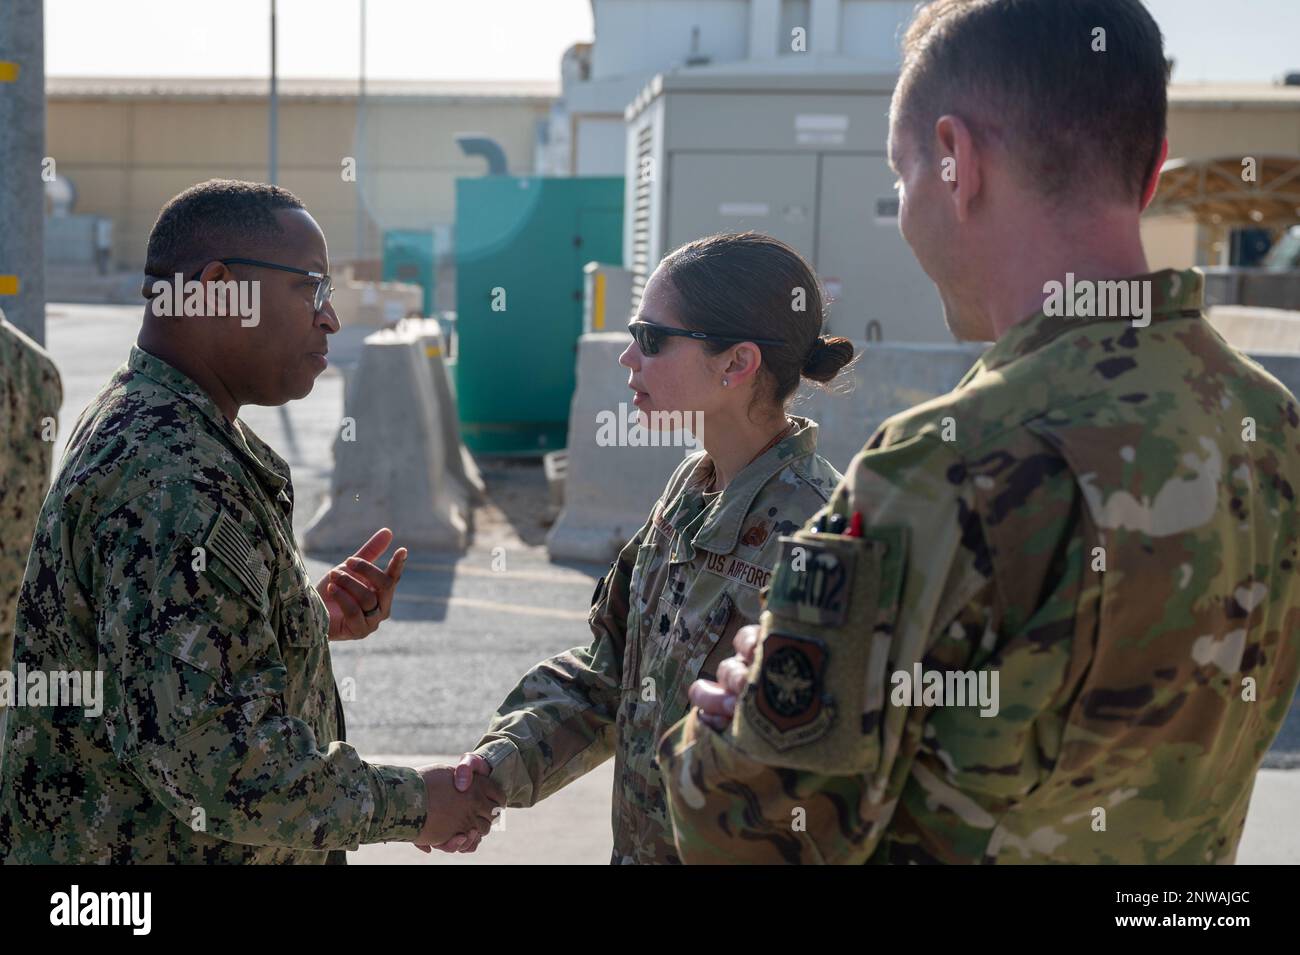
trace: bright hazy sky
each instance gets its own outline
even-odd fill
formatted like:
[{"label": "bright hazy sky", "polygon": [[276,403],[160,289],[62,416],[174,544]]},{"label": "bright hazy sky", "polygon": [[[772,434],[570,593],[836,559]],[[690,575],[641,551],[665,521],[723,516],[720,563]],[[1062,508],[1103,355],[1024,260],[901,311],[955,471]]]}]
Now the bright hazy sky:
[{"label": "bright hazy sky", "polygon": [[[269,68],[269,0],[46,0],[46,70],[48,75],[171,76],[264,76]],[[557,79],[560,55],[569,44],[593,37],[590,0],[368,0],[367,75],[374,78],[437,79]],[[1168,51],[1178,60],[1174,81],[1267,82],[1289,70],[1300,71],[1300,0],[1146,0],[1165,33]],[[359,0],[278,0],[279,67],[282,77],[353,77],[359,65]]]}]

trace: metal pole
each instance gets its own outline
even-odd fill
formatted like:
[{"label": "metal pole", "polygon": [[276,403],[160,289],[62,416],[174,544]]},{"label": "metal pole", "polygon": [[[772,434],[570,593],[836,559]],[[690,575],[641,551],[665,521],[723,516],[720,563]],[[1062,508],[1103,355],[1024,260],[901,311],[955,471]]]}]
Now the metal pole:
[{"label": "metal pole", "polygon": [[360,60],[355,151],[356,166],[354,170],[357,179],[353,183],[357,198],[355,225],[355,261],[360,262],[363,256],[364,246],[364,206],[361,193],[360,169],[363,147],[365,98],[366,94],[366,0],[360,0]]},{"label": "metal pole", "polygon": [[270,41],[270,78],[269,103],[268,183],[277,184],[278,174],[278,108],[276,42],[276,0],[271,0]]},{"label": "metal pole", "polygon": [[0,305],[9,321],[43,345],[45,337],[44,214],[45,91],[42,0],[6,0],[0,3]]}]

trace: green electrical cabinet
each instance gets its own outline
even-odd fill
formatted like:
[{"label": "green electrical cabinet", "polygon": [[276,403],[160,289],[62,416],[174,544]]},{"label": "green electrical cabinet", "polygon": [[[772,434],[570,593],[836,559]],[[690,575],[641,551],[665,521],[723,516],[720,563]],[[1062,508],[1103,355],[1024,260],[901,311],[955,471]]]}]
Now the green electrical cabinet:
[{"label": "green electrical cabinet", "polygon": [[473,452],[508,455],[536,455],[565,446],[570,403],[574,391],[576,346],[582,327],[584,265],[588,262],[622,263],[623,177],[587,177],[565,178],[488,176],[456,180],[457,346],[456,375],[457,398],[464,444]]},{"label": "green electrical cabinet", "polygon": [[434,267],[434,237],[432,231],[414,230],[386,230],[383,236],[382,276],[384,280],[420,285],[423,290],[422,315],[429,316],[433,314],[435,272]]}]

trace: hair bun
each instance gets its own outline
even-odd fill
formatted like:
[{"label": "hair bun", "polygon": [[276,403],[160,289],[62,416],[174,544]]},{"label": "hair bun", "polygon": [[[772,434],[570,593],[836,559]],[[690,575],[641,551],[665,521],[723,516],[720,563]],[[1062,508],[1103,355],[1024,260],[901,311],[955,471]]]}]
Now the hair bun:
[{"label": "hair bun", "polygon": [[827,345],[827,337],[823,335],[819,335],[813,342],[810,347],[805,358],[802,371],[806,374],[810,369],[814,369],[822,356],[825,352]]},{"label": "hair bun", "polygon": [[854,359],[853,344],[847,339],[840,337],[831,338],[823,335],[815,339],[806,356],[802,369],[803,376],[817,382],[827,382],[834,378],[844,366]]}]

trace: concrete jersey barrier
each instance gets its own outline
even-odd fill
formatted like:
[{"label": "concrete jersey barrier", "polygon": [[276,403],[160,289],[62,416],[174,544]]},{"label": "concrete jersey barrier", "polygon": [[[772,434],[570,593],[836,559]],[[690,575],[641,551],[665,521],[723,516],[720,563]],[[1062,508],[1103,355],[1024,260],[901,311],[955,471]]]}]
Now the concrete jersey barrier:
[{"label": "concrete jersey barrier", "polygon": [[449,452],[446,465],[450,476],[462,485],[472,504],[479,505],[486,501],[485,485],[473,456],[461,441],[453,380],[446,363],[448,352],[446,340],[442,333],[440,323],[434,319],[406,319],[401,328],[410,330],[416,337],[419,345],[428,362],[433,388],[434,405],[437,410],[443,446],[449,449],[458,449],[459,453]]},{"label": "concrete jersey barrier", "polygon": [[1206,317],[1228,343],[1242,351],[1267,353],[1300,352],[1300,312],[1273,308],[1263,308],[1228,305],[1209,308]]},{"label": "concrete jersey barrier", "polygon": [[685,456],[698,448],[695,444],[660,446],[607,445],[606,439],[612,436],[616,440],[631,436],[628,420],[635,411],[630,401],[634,394],[627,387],[627,369],[618,364],[618,357],[632,340],[626,332],[587,333],[579,339],[576,367],[576,389],[571,403],[567,442],[567,470],[562,511],[546,537],[550,558],[600,562],[609,561],[642,524],[673,470]]},{"label": "concrete jersey barrier", "polygon": [[422,325],[405,324],[395,329],[376,332],[365,339],[360,362],[348,381],[343,422],[333,447],[335,464],[329,494],[304,534],[304,547],[310,552],[352,551],[383,525],[393,528],[399,543],[412,549],[464,549],[471,521],[472,481],[463,472],[462,448],[455,430],[447,431],[447,396],[440,397],[430,362],[441,364],[441,355],[428,356],[429,329]]}]

